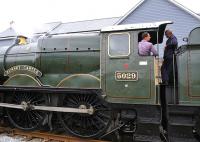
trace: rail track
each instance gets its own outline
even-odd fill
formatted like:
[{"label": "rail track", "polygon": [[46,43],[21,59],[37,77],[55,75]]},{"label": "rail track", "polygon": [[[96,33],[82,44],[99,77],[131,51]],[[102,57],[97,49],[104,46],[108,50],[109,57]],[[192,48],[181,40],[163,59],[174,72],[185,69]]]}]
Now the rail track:
[{"label": "rail track", "polygon": [[107,141],[96,140],[84,139],[78,138],[64,135],[60,135],[46,132],[38,131],[29,132],[20,130],[19,129],[15,129],[7,127],[0,127],[0,133],[6,136],[13,137],[13,138],[17,137],[21,137],[21,141],[26,142],[40,142],[38,141],[43,142],[109,142]]}]

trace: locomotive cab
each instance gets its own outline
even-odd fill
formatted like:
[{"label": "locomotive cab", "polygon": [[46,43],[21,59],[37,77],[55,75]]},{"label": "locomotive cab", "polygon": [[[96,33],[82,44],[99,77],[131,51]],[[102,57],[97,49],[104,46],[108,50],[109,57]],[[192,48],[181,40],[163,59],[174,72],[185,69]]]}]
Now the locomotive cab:
[{"label": "locomotive cab", "polygon": [[164,32],[166,25],[172,23],[168,21],[163,22],[130,25],[124,25],[109,27],[101,30],[102,36],[101,61],[101,86],[102,90],[106,93],[107,98],[106,99],[110,102],[122,102],[122,97],[124,102],[134,104],[158,104],[158,97],[156,94],[156,87],[160,81],[159,74],[159,64],[160,62],[158,57],[150,56],[140,56],[138,53],[138,42],[142,40],[141,34],[144,32],[149,32],[151,36],[151,41],[159,53],[159,45],[163,40]]}]

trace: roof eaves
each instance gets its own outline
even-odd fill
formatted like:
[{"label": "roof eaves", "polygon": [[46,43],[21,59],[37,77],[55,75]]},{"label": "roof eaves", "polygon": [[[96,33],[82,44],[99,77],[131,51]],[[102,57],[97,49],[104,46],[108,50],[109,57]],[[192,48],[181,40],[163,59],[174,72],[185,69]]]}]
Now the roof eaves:
[{"label": "roof eaves", "polygon": [[181,4],[174,0],[167,0],[170,2],[174,4],[178,7],[185,11],[191,15],[199,20],[200,20],[200,16],[191,10],[187,8]]},{"label": "roof eaves", "polygon": [[125,19],[134,11],[146,0],[142,0],[138,3],[130,10],[123,16],[121,16],[123,17],[119,19],[114,25],[118,25],[119,24]]},{"label": "roof eaves", "polygon": [[0,40],[3,40],[14,39],[17,37],[15,36],[9,36],[7,37],[0,37]]}]

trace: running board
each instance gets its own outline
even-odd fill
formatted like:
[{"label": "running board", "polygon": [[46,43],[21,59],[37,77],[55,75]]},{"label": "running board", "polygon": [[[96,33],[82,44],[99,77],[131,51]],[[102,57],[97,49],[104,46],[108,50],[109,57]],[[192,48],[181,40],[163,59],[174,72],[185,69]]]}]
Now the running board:
[{"label": "running board", "polygon": [[15,86],[6,86],[0,85],[0,92],[31,92],[48,93],[54,93],[52,94],[57,93],[55,94],[62,93],[60,94],[65,93],[78,93],[83,92],[81,93],[88,92],[93,92],[93,91],[97,92],[101,92],[102,90],[99,88],[71,88],[55,87],[51,87],[45,86],[35,87]]}]

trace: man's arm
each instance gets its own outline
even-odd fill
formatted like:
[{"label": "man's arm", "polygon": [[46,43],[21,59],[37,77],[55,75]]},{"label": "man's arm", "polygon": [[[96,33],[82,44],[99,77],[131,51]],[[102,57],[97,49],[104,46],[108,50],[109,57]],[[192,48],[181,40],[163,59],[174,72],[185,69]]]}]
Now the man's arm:
[{"label": "man's arm", "polygon": [[169,47],[176,48],[178,46],[178,42],[176,37],[175,36],[169,41],[167,46]]},{"label": "man's arm", "polygon": [[158,56],[158,52],[157,51],[154,47],[152,43],[151,45],[151,49],[150,49],[154,56]]},{"label": "man's arm", "polygon": [[177,45],[178,43],[177,39],[174,35],[174,39],[173,37],[171,43],[173,45]]}]

